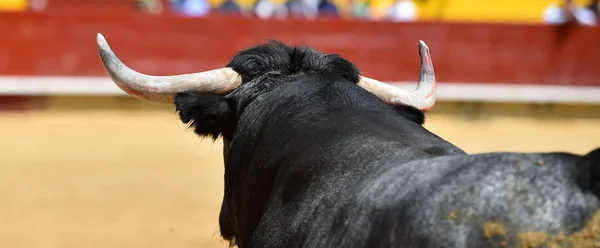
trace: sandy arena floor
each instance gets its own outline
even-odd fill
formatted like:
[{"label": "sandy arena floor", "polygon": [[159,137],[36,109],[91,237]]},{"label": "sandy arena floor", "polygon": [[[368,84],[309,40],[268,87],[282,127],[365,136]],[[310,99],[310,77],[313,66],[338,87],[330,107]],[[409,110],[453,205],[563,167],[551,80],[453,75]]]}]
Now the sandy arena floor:
[{"label": "sandy arena floor", "polygon": [[[0,247],[15,248],[110,248],[198,247],[202,248],[225,247],[218,234],[217,220],[222,192],[222,153],[220,141],[201,140],[185,129],[171,110],[162,108],[136,112],[136,105],[117,110],[106,107],[96,111],[82,103],[75,104],[59,101],[56,105],[73,105],[68,108],[34,113],[20,112],[0,114],[0,149],[2,156],[0,163]],[[527,116],[530,110],[495,110],[494,114],[490,114],[492,107],[466,119],[464,114],[458,114],[460,107],[441,107],[442,111],[429,115],[426,127],[471,153],[496,150],[531,151],[549,151],[560,150],[583,153],[600,146],[600,118],[571,119],[549,118],[558,111],[537,110],[541,117],[531,118]],[[572,110],[561,110],[563,115],[575,115]],[[582,115],[589,110],[579,109]]]}]

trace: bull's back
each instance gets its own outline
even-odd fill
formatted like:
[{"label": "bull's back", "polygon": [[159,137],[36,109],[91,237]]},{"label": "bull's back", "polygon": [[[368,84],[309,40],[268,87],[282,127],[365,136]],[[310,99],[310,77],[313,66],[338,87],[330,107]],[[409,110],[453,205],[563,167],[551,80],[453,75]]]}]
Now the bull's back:
[{"label": "bull's back", "polygon": [[371,243],[362,247],[387,247],[401,244],[405,247],[539,247],[536,245],[560,245],[555,247],[592,247],[596,242],[595,238],[600,237],[600,216],[598,195],[590,183],[592,168],[600,166],[600,161],[589,155],[583,157],[563,153],[523,154],[495,153],[470,156],[444,157],[412,162],[395,167],[365,185],[357,204],[373,208],[369,217],[361,217],[370,221],[375,226],[368,239]]},{"label": "bull's back", "polygon": [[[285,227],[267,235],[280,235],[279,244],[289,247],[407,247],[429,248],[440,247],[524,247],[528,244],[571,244],[563,247],[592,247],[580,244],[595,244],[593,237],[600,237],[600,215],[597,211],[600,203],[593,187],[590,173],[600,166],[599,150],[584,156],[562,153],[523,154],[511,153],[497,153],[473,155],[451,155],[425,159],[407,159],[402,154],[416,151],[393,149],[395,142],[389,141],[376,143],[363,142],[363,150],[358,149],[353,152],[335,153],[325,156],[295,160],[300,164],[312,162],[315,169],[308,174],[303,170],[292,171],[282,185],[280,195],[274,199],[286,199],[288,202],[275,202],[263,222],[265,228],[274,222],[286,222]],[[316,146],[306,150],[318,154]],[[381,153],[371,153],[377,149],[386,150]],[[300,189],[293,185],[303,185]]]}]

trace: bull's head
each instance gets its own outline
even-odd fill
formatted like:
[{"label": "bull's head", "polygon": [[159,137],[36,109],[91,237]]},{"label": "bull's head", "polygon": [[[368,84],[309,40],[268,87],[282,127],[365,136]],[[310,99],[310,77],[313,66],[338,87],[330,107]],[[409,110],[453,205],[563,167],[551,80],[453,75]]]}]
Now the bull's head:
[{"label": "bull's head", "polygon": [[[195,73],[170,76],[155,76],[142,74],[131,69],[121,62],[111,49],[102,35],[98,33],[97,42],[103,66],[117,86],[130,95],[141,99],[172,104],[177,93],[190,92],[219,95],[226,95],[240,86],[243,82],[242,76],[232,69],[228,67]],[[436,81],[428,46],[420,40],[418,45],[421,63],[420,78],[415,90],[411,92],[361,75],[358,85],[377,96],[387,103],[393,105],[409,105],[424,111],[429,111],[434,105],[436,101]]]},{"label": "bull's head", "polygon": [[[342,91],[343,99],[350,99],[348,103],[364,104],[369,101],[376,109],[385,105],[379,99],[397,109],[410,108],[422,117],[423,113],[417,110],[427,111],[434,106],[436,98],[436,83],[432,63],[427,45],[421,40],[418,45],[421,61],[421,70],[420,79],[415,91],[408,91],[359,75],[358,69],[350,62],[336,55],[322,54],[307,48],[294,48],[278,43],[254,47],[239,53],[223,68],[190,74],[170,76],[152,76],[137,72],[124,65],[111,50],[102,35],[98,34],[97,41],[100,54],[104,67],[114,82],[124,91],[134,97],[150,101],[174,104],[183,122],[192,124],[197,134],[202,136],[223,137],[225,170],[227,176],[228,164],[242,163],[239,156],[229,157],[230,150],[238,150],[234,154],[240,153],[240,141],[235,142],[237,146],[232,146],[232,140],[240,140],[243,132],[255,132],[253,124],[264,124],[265,120],[255,120],[259,117],[268,119],[265,108],[277,113],[294,112],[289,105],[277,110],[272,100],[285,100],[281,93],[269,94],[283,88],[299,89],[312,82],[316,85],[330,85],[329,89],[318,91],[326,98],[321,103],[333,102],[337,99],[329,99],[327,90],[336,90],[333,83],[329,84],[325,82],[335,81],[352,90]],[[226,239],[232,240],[239,236],[232,223],[236,221],[229,212],[234,211],[224,198],[220,218],[221,235]],[[311,108],[303,105],[299,109],[310,114]],[[226,179],[225,198],[227,198],[228,184]],[[318,106],[318,100],[307,101]],[[306,92],[301,91],[293,93],[301,95]],[[369,92],[364,91],[352,84],[355,84]],[[244,111],[252,113],[246,115]]]}]

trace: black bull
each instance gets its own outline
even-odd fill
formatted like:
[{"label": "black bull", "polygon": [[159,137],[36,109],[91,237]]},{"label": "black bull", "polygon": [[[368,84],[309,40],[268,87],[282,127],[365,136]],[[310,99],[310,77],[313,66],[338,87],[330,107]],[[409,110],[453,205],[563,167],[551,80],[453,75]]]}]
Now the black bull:
[{"label": "black bull", "polygon": [[427,248],[460,247],[594,247],[600,232],[599,198],[600,148],[582,156],[563,152],[543,153],[487,153],[470,155],[424,128],[424,112],[410,106],[392,106],[356,85],[360,73],[352,63],[336,55],[325,55],[304,47],[290,47],[280,43],[271,43],[240,51],[227,65],[241,75],[244,83],[231,93],[223,95],[182,92],[176,94],[174,103],[182,121],[190,125],[199,136],[223,137],[225,170],[224,181],[224,195],[219,221],[222,236],[243,248],[292,247],[410,247]]}]

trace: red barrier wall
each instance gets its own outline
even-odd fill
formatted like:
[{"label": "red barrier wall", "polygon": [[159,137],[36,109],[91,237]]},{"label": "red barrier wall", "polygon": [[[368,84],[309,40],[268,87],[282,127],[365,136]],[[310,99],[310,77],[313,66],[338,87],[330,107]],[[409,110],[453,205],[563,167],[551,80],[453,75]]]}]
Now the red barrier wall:
[{"label": "red barrier wall", "polygon": [[294,44],[307,44],[323,52],[340,54],[355,63],[365,75],[388,81],[417,80],[419,63],[416,44],[422,38],[430,46],[438,81],[451,82],[579,85],[600,85],[600,28],[574,27],[567,29],[549,26],[451,23],[400,23],[330,20],[309,21],[305,20],[268,21],[232,16],[215,16],[208,18],[192,18],[169,16],[85,14],[15,13],[1,13],[0,21],[0,75],[106,75],[101,66],[95,43],[96,33],[102,33],[113,49],[125,63],[142,72],[161,75],[199,71],[223,66],[236,51],[273,38]]}]

